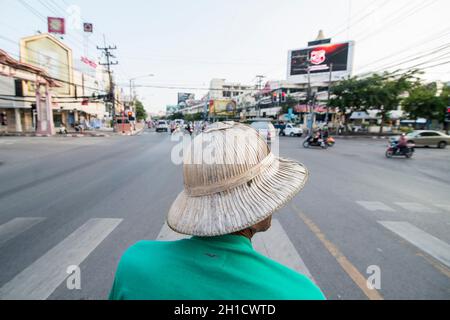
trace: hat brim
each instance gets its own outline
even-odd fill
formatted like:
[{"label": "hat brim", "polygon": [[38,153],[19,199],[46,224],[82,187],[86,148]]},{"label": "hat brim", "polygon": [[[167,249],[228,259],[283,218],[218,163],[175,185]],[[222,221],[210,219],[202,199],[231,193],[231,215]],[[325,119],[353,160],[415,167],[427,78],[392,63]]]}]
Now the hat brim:
[{"label": "hat brim", "polygon": [[176,232],[183,234],[202,237],[218,236],[233,233],[250,227],[266,219],[292,199],[298,193],[302,190],[309,177],[309,173],[306,167],[297,162],[277,157],[274,162],[251,181],[247,183],[226,191],[206,196],[194,197],[187,195],[185,191],[180,193],[170,208],[167,220],[168,226]]}]

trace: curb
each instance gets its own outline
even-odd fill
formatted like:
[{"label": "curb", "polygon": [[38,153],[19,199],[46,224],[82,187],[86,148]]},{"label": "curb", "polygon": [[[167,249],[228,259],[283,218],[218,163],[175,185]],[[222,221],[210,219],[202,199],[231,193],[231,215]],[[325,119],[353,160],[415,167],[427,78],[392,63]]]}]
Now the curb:
[{"label": "curb", "polygon": [[5,134],[0,134],[0,137],[51,137],[60,138],[71,137],[75,138],[88,137],[109,137],[109,135],[103,134],[67,134],[61,135],[57,134],[53,135],[43,134],[23,134],[15,133],[17,134],[11,133],[3,133]]}]

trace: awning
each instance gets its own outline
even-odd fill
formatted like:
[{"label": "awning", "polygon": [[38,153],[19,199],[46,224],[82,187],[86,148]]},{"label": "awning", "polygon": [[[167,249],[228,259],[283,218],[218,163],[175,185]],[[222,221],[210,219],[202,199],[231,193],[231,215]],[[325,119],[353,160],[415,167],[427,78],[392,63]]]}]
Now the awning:
[{"label": "awning", "polygon": [[376,115],[371,112],[371,114],[370,114],[366,112],[353,112],[350,118],[350,120],[374,120],[378,119]]}]

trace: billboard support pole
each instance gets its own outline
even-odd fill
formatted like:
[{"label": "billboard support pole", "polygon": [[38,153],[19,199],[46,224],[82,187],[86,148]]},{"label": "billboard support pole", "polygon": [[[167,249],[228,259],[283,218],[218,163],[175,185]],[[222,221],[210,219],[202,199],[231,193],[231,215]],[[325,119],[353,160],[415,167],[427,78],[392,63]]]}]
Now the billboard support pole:
[{"label": "billboard support pole", "polygon": [[313,100],[312,97],[311,78],[311,72],[309,63],[310,61],[308,57],[307,64],[308,83],[307,104],[308,106],[309,104],[309,112],[308,127],[308,131],[309,135],[312,135],[313,127],[313,108],[314,108],[312,104]]},{"label": "billboard support pole", "polygon": [[330,66],[329,82],[328,89],[328,99],[326,109],[326,125],[328,126],[329,108],[329,104],[331,95],[332,77],[333,67],[333,63],[331,63]]}]

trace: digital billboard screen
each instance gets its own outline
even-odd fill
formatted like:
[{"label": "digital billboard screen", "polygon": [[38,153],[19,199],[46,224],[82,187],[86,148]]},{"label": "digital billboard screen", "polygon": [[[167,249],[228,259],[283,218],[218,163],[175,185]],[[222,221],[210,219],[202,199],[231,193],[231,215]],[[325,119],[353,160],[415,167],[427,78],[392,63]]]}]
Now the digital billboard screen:
[{"label": "digital billboard screen", "polygon": [[301,83],[306,81],[309,67],[310,73],[313,77],[313,81],[328,81],[330,69],[333,73],[333,80],[337,77],[342,77],[350,74],[352,69],[353,51],[353,42],[345,42],[347,43],[326,44],[295,50],[291,50],[289,53],[288,68],[288,79],[297,82]]},{"label": "digital billboard screen", "polygon": [[195,99],[195,95],[191,93],[178,93],[178,104],[186,103],[187,100],[191,100]]}]

